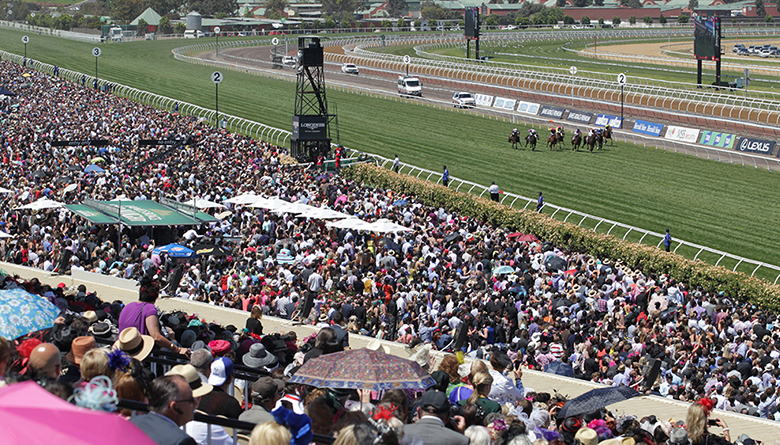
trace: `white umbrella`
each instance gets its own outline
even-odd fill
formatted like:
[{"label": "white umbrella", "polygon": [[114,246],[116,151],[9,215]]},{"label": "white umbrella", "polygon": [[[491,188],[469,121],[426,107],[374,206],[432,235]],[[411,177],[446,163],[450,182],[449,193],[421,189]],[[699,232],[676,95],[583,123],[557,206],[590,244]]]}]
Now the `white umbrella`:
[{"label": "white umbrella", "polygon": [[13,193],[13,191],[9,189],[2,187],[0,187],[0,193]]},{"label": "white umbrella", "polygon": [[352,216],[347,214],[340,212],[324,207],[313,207],[312,209],[300,214],[299,216],[315,219],[336,219],[349,218]]},{"label": "white umbrella", "polygon": [[78,188],[78,184],[74,183],[69,185],[64,189],[63,193],[67,193],[77,189]]},{"label": "white umbrella", "polygon": [[225,200],[225,202],[238,205],[244,205],[251,204],[256,201],[257,201],[263,198],[258,195],[251,193],[244,193],[244,194]]},{"label": "white umbrella", "polygon": [[224,208],[224,205],[214,202],[202,199],[192,199],[183,203],[188,205],[193,206],[199,209],[216,208]]},{"label": "white umbrella", "polygon": [[385,218],[381,218],[373,223],[372,222],[370,231],[381,233],[386,233],[403,231],[407,231],[412,230],[406,227],[393,222]]},{"label": "white umbrella", "polygon": [[343,219],[330,223],[326,224],[327,227],[336,228],[342,228],[359,230],[370,231],[374,228],[370,223],[355,217],[351,217],[349,218]]},{"label": "white umbrella", "polygon": [[293,202],[291,203],[287,203],[276,208],[273,211],[277,213],[286,213],[299,214],[304,213],[311,210],[316,208],[311,206],[297,202]]},{"label": "white umbrella", "polygon": [[248,206],[255,208],[260,208],[268,210],[274,210],[285,207],[291,203],[275,197],[269,198],[264,198],[253,203]]},{"label": "white umbrella", "polygon": [[12,238],[13,236],[3,231],[0,231],[0,238]]},{"label": "white umbrella", "polygon": [[48,209],[62,207],[62,203],[51,200],[47,198],[42,198],[38,200],[29,204],[16,208],[19,209],[24,209],[35,210]]}]

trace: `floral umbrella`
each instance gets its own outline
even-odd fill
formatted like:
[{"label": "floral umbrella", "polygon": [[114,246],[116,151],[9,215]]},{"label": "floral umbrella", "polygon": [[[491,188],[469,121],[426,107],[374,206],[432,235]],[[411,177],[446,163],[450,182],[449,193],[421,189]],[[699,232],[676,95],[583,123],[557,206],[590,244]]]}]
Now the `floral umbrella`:
[{"label": "floral umbrella", "polygon": [[309,360],[291,377],[290,382],[318,387],[362,389],[368,389],[376,391],[395,389],[425,389],[435,384],[433,378],[426,372],[416,362],[379,351],[362,348],[324,355]]},{"label": "floral umbrella", "polygon": [[13,340],[23,335],[53,326],[54,321],[61,311],[45,298],[30,293],[22,289],[12,289],[10,290],[0,290],[0,335],[6,339]]}]

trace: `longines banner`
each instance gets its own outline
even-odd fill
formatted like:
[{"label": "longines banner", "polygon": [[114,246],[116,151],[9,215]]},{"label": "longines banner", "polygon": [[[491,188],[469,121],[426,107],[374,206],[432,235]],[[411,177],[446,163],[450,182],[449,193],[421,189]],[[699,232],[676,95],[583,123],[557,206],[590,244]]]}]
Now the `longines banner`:
[{"label": "longines banner", "polygon": [[299,116],[293,116],[293,126],[292,139],[311,140],[324,140],[328,138],[327,127],[327,116],[318,116],[303,115]]}]

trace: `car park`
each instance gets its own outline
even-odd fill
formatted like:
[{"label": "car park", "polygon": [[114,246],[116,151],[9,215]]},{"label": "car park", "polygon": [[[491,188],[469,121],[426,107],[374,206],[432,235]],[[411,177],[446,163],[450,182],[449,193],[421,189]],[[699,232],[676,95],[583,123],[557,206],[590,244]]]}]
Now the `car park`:
[{"label": "car park", "polygon": [[473,108],[476,106],[474,98],[471,93],[465,92],[455,92],[452,97],[453,106],[459,108]]},{"label": "car park", "polygon": [[346,74],[352,74],[356,75],[359,74],[359,70],[357,66],[355,64],[349,63],[344,63],[341,68],[341,71]]}]

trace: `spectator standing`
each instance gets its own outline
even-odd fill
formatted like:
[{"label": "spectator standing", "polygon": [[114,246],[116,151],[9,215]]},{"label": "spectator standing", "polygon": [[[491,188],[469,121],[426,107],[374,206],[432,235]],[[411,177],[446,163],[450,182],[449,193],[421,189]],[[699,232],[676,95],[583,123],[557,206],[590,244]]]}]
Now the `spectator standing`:
[{"label": "spectator standing", "polygon": [[443,167],[442,182],[442,184],[446,187],[448,187],[449,179],[449,171],[446,166],[445,164]]},{"label": "spectator standing", "polygon": [[672,239],[670,233],[670,231],[667,227],[666,232],[663,241],[664,247],[666,252],[670,252],[670,248]]},{"label": "spectator standing", "polygon": [[393,171],[396,173],[398,173],[400,168],[400,160],[398,155],[396,154],[394,158],[393,165]]},{"label": "spectator standing", "polygon": [[544,200],[543,195],[541,191],[539,191],[537,201],[537,212],[540,212],[544,205]]},{"label": "spectator standing", "polygon": [[496,184],[494,180],[488,190],[493,201],[498,202],[499,200],[499,188]]}]

